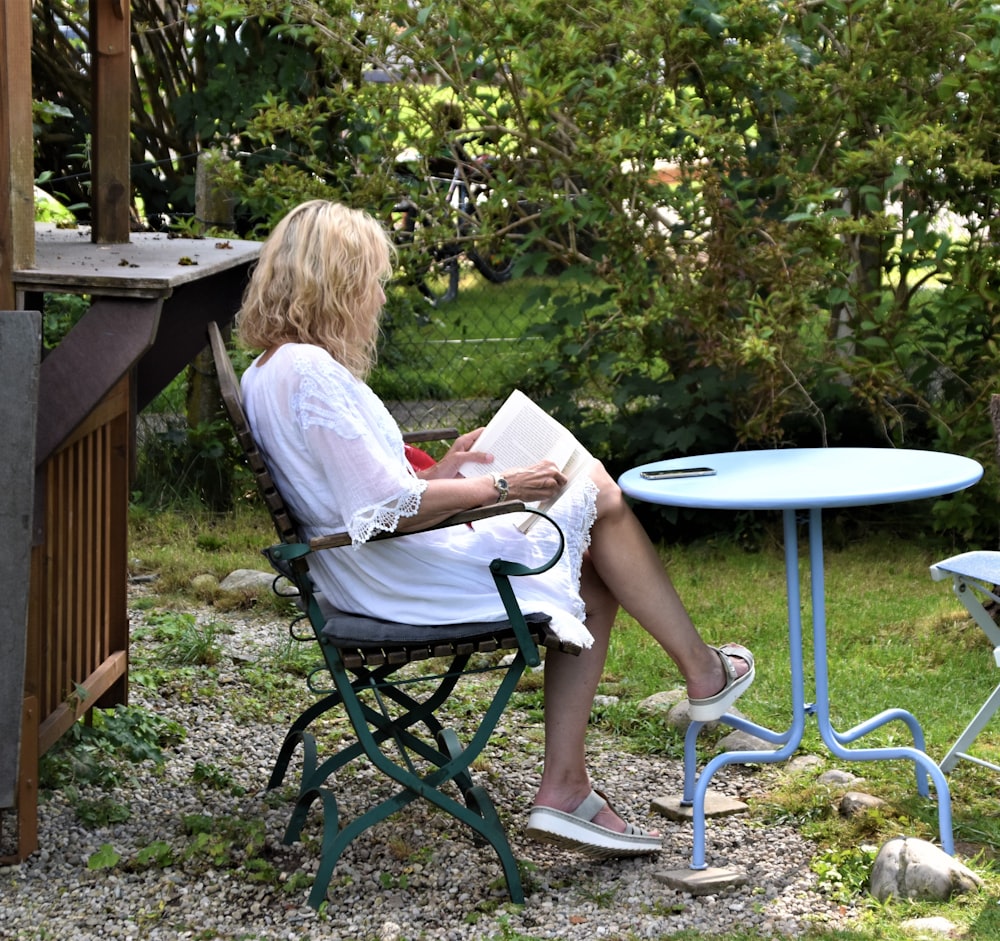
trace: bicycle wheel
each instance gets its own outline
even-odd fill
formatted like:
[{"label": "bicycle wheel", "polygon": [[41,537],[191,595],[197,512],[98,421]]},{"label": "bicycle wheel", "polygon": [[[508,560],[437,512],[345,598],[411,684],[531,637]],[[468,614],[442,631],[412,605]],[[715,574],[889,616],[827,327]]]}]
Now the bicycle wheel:
[{"label": "bicycle wheel", "polygon": [[[513,237],[510,230],[515,221],[514,215],[506,206],[496,207],[485,204],[467,208],[470,229],[481,230],[488,227],[490,234],[477,235],[470,243],[466,250],[468,257],[480,274],[492,283],[503,283],[510,279],[513,271],[514,257],[514,248]],[[488,217],[484,219],[484,213],[488,213]]]},{"label": "bicycle wheel", "polygon": [[477,243],[475,248],[470,247],[467,253],[474,266],[488,281],[495,283],[503,283],[510,279],[513,269],[513,257],[504,246],[500,237],[494,245],[494,239],[487,239]]},{"label": "bicycle wheel", "polygon": [[460,276],[459,258],[456,253],[447,258],[439,261],[434,260],[420,272],[415,275],[416,284],[421,294],[435,306],[454,300],[458,295]]},{"label": "bicycle wheel", "polygon": [[407,201],[395,206],[394,240],[400,249],[401,267],[404,281],[416,287],[423,296],[434,306],[453,300],[458,294],[460,276],[459,255],[457,248],[449,245],[431,246],[418,244],[419,238],[417,230],[422,228],[422,215],[411,202]]}]

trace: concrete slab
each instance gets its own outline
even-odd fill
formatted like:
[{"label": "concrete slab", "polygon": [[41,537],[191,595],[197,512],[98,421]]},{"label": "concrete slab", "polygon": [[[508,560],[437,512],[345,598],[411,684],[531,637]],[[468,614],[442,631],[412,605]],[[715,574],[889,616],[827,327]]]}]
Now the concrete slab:
[{"label": "concrete slab", "polygon": [[[705,817],[710,818],[728,816],[747,812],[749,808],[747,804],[719,793],[710,790],[706,793],[705,802]],[[665,796],[656,798],[651,801],[650,808],[652,812],[661,814],[669,819],[677,821],[691,820],[693,816],[693,810],[691,806],[682,804],[680,796]]]},{"label": "concrete slab", "polygon": [[748,882],[748,875],[744,870],[710,867],[703,870],[684,869],[655,871],[652,876],[658,881],[672,888],[697,896],[713,895],[732,887],[741,886]]}]

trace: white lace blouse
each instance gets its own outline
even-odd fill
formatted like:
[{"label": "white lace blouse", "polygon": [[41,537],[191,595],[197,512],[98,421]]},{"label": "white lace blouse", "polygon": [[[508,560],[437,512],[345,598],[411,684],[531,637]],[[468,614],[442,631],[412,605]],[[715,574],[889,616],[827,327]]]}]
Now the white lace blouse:
[{"label": "white lace blouse", "polygon": [[[509,516],[385,541],[367,542],[375,533],[394,530],[401,518],[417,514],[426,482],[416,476],[405,458],[401,431],[375,393],[318,346],[285,343],[262,366],[256,360],[244,374],[241,385],[249,423],[277,485],[301,527],[304,540],[341,529],[350,532],[354,547],[320,551],[310,558],[310,569],[326,603],[341,611],[415,624],[500,620],[506,616],[489,571],[489,562],[498,557],[534,566],[551,557],[558,539],[544,520],[522,535]],[[593,640],[583,623],[585,612],[579,589],[581,564],[596,514],[596,487],[589,479],[567,491],[551,511],[565,533],[567,548],[558,564],[543,574],[510,579],[524,611],[543,611],[553,617],[553,628],[561,639],[589,647]]]}]

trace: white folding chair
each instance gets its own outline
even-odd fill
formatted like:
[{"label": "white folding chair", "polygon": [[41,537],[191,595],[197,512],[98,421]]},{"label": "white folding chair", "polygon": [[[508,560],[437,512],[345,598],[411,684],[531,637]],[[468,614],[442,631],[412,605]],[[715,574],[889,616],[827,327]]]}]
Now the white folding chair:
[{"label": "white folding chair", "polygon": [[[953,591],[992,643],[995,664],[1000,668],[1000,627],[987,611],[983,603],[983,597],[1000,604],[1000,597],[996,592],[1000,582],[1000,551],[981,550],[962,553],[931,565],[930,572],[935,581],[951,578]],[[995,713],[1000,707],[1000,683],[992,693],[940,763],[941,770],[946,773],[952,770],[961,758],[998,771],[1000,766],[969,754],[967,750]]]}]

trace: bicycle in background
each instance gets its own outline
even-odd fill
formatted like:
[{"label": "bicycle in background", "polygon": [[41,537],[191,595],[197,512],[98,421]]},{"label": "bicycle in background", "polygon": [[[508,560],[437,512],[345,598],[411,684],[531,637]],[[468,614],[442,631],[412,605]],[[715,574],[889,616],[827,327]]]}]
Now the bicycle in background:
[{"label": "bicycle in background", "polygon": [[513,254],[507,231],[488,236],[483,234],[483,218],[488,213],[494,218],[499,208],[501,220],[508,215],[506,207],[497,205],[490,184],[491,156],[469,157],[461,143],[452,146],[453,155],[424,159],[412,152],[405,152],[397,162],[397,175],[408,191],[393,209],[393,228],[397,244],[404,252],[404,266],[412,280],[426,299],[435,305],[453,300],[458,294],[461,272],[460,257],[465,256],[486,279],[494,283],[503,283],[510,278],[513,267]]}]

